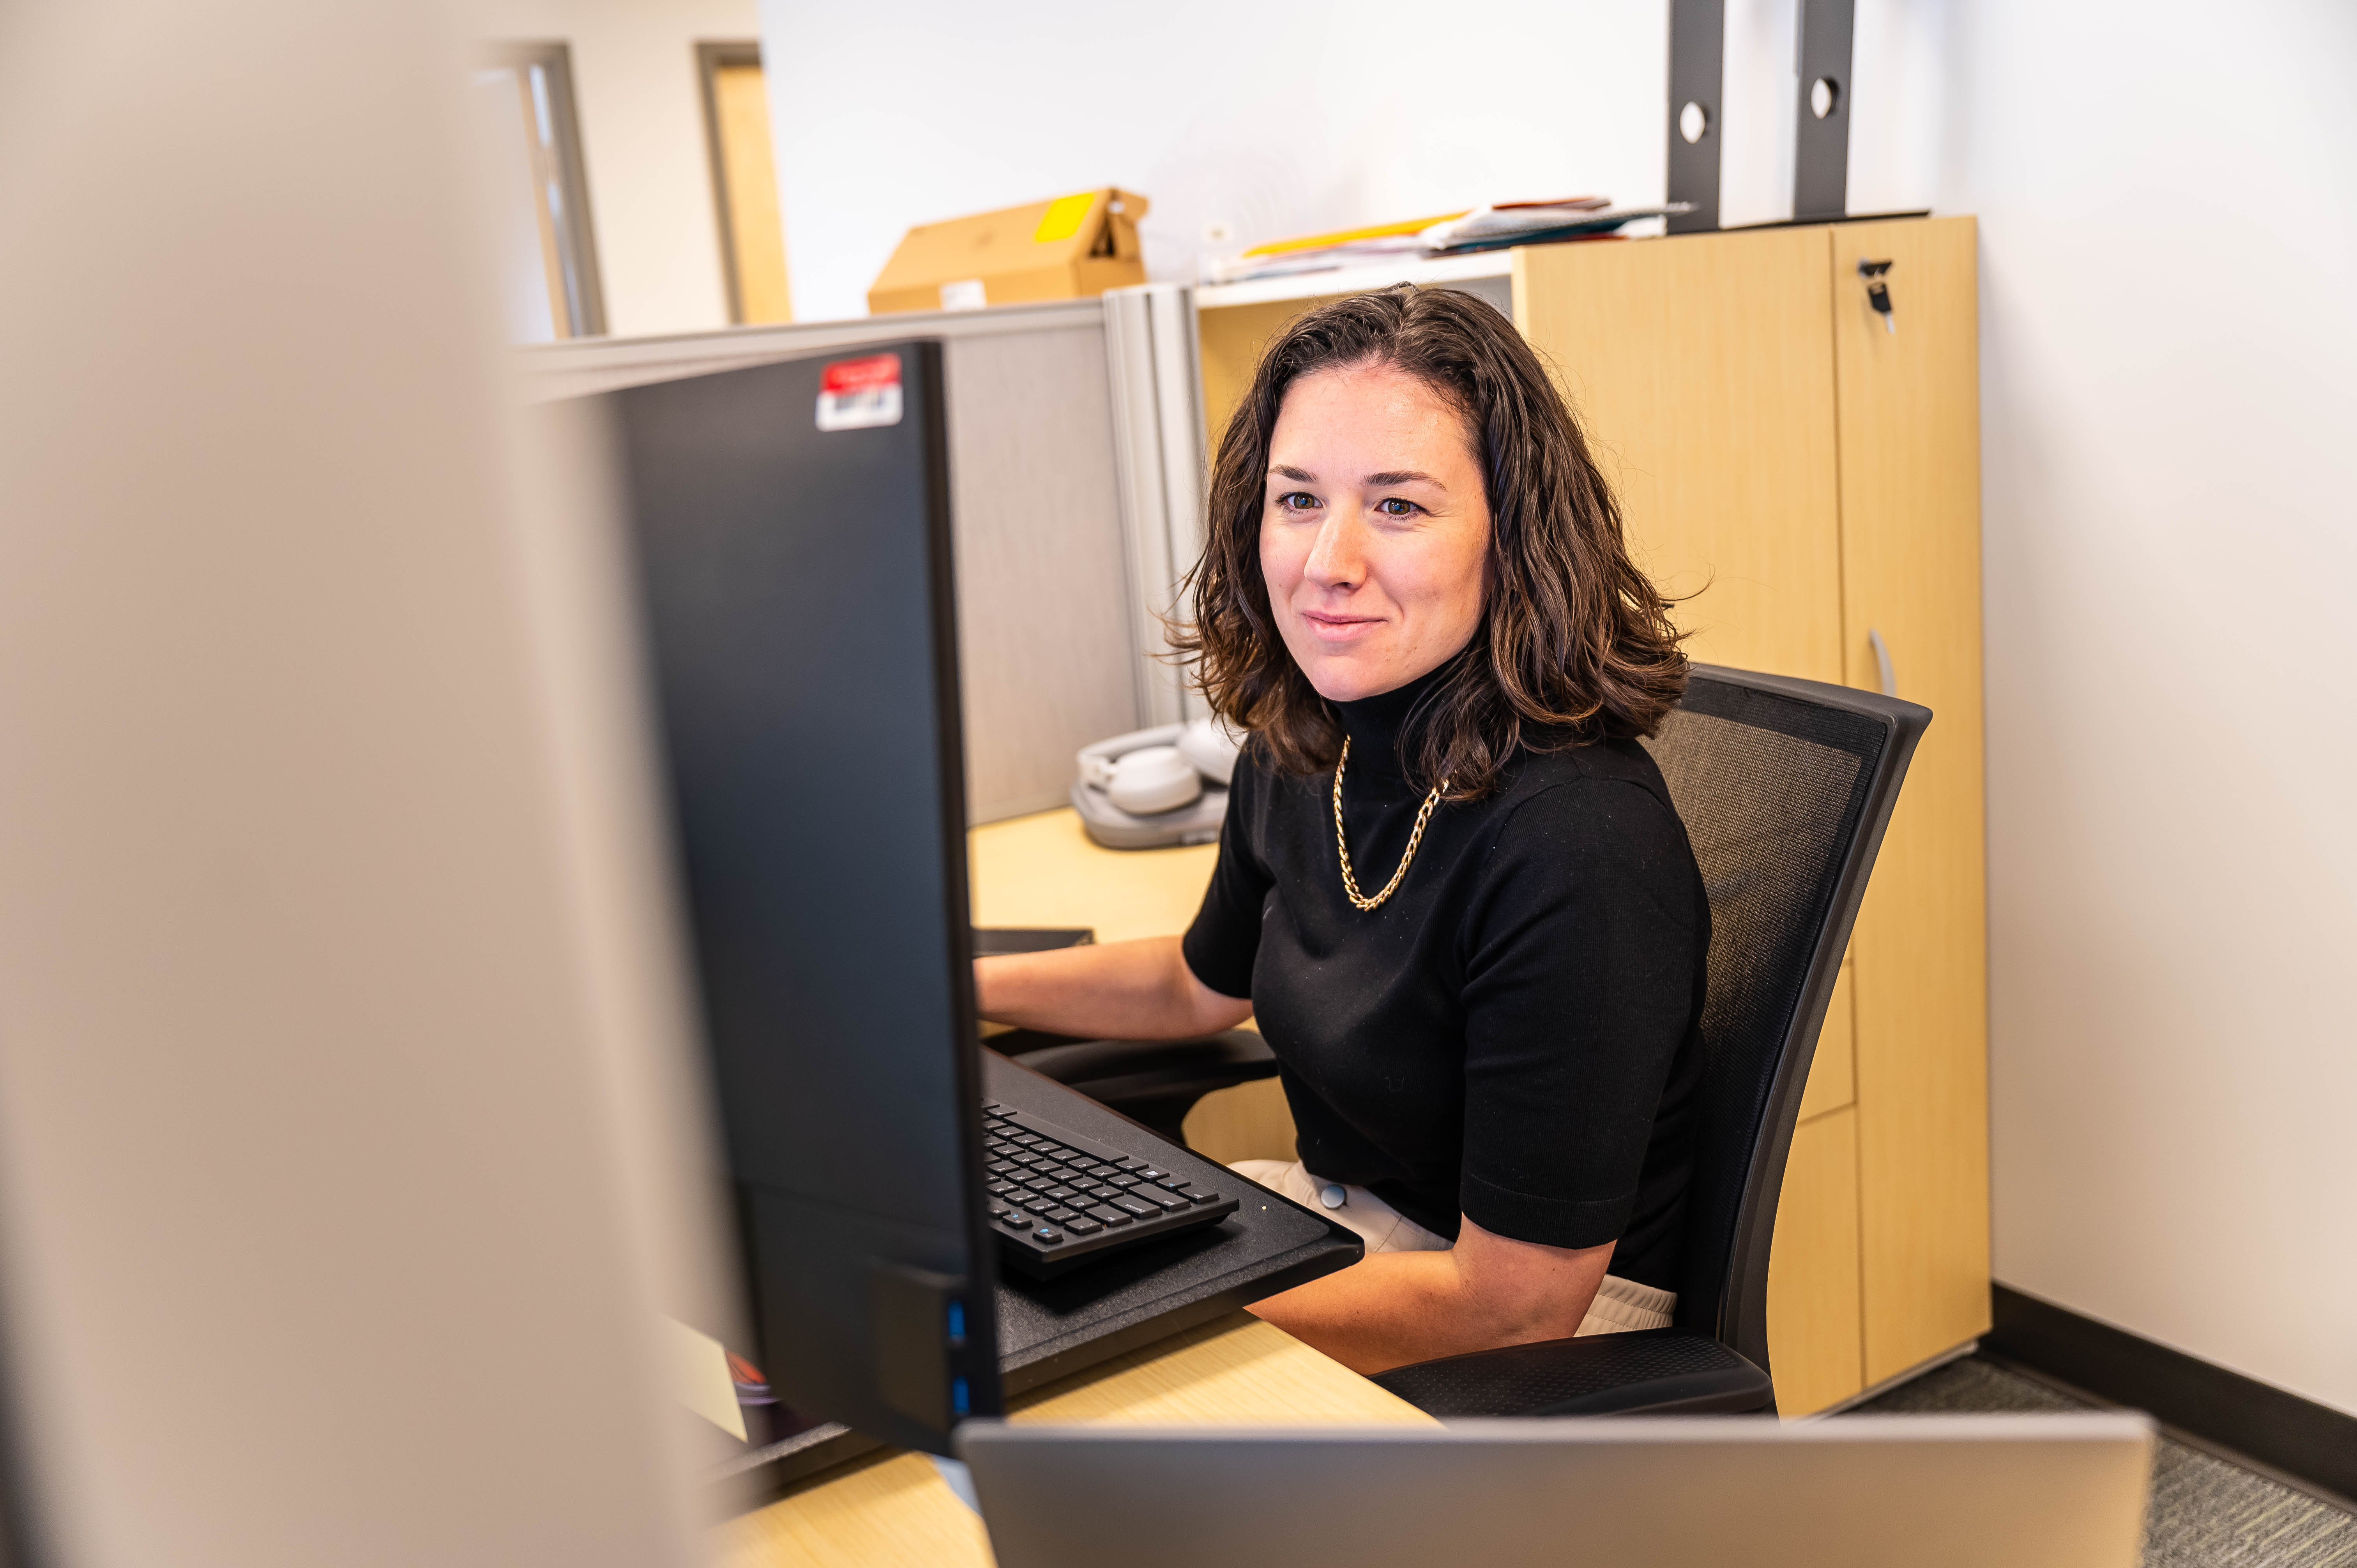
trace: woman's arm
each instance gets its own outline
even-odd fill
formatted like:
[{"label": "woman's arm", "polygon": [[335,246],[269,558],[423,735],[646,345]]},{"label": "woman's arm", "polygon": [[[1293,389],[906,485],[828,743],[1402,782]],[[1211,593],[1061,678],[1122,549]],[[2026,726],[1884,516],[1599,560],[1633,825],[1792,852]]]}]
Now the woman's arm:
[{"label": "woman's arm", "polygon": [[1248,1310],[1362,1375],[1441,1357],[1574,1336],[1607,1272],[1617,1241],[1575,1251],[1515,1240],[1494,1234],[1467,1219],[1453,1250],[1387,1252],[1254,1304]]},{"label": "woman's arm", "polygon": [[978,1012],[985,1020],[1083,1037],[1175,1039],[1212,1033],[1239,1025],[1252,1015],[1252,1003],[1214,992],[1196,979],[1185,961],[1178,937],[1166,937],[976,959],[974,968]]}]

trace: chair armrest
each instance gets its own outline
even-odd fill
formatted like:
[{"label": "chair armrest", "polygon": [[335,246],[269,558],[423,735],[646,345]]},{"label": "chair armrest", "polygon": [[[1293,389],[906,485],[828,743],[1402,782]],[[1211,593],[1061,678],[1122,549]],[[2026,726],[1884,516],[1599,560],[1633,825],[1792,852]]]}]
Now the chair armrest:
[{"label": "chair armrest", "polygon": [[1189,1092],[1196,1097],[1214,1090],[1277,1075],[1278,1064],[1265,1040],[1252,1030],[1233,1029],[1201,1037],[1168,1041],[1087,1040],[1007,1054],[1021,1066],[1105,1102]]},{"label": "chair armrest", "polygon": [[1375,1375],[1372,1381],[1437,1418],[1749,1412],[1773,1410],[1773,1387],[1767,1373],[1735,1351],[1697,1330],[1673,1326],[1532,1343],[1414,1364]]}]

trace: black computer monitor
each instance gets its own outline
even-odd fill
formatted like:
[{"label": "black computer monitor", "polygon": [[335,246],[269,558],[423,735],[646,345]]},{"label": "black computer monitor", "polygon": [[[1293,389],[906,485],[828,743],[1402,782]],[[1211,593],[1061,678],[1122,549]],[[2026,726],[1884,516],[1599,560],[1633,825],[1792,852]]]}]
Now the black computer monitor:
[{"label": "black computer monitor", "polygon": [[753,1356],[780,1400],[888,1442],[944,1454],[957,1419],[1000,1412],[994,1250],[978,1192],[978,1075],[965,878],[965,822],[941,348],[914,341],[644,386],[611,394],[676,846],[751,1305]]}]

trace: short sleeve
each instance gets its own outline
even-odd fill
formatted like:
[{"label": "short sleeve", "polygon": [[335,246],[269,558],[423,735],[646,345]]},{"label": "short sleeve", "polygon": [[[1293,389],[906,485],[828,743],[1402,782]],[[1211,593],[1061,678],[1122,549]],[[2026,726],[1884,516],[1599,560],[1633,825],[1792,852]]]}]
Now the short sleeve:
[{"label": "short sleeve", "polygon": [[1468,912],[1460,943],[1466,964],[1466,1093],[1461,1210],[1478,1225],[1512,1239],[1577,1250],[1619,1240],[1631,1219],[1663,1089],[1695,1018],[1707,912],[1683,828],[1665,801],[1635,783],[1591,779],[1554,787],[1525,801],[1501,832],[1481,897]]},{"label": "short sleeve", "polygon": [[1182,954],[1189,971],[1206,987],[1225,996],[1249,1000],[1260,939],[1263,910],[1273,878],[1251,846],[1249,826],[1260,774],[1248,748],[1233,773],[1215,868],[1200,908],[1182,940]]}]

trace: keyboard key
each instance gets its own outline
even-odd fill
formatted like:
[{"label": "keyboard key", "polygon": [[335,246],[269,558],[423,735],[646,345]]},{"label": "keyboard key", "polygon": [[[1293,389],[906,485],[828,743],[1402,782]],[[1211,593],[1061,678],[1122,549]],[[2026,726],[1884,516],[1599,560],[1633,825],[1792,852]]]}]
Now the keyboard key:
[{"label": "keyboard key", "polygon": [[1070,1221],[1079,1217],[1073,1209],[1060,1207],[1043,1210],[1038,1218],[1051,1224],[1061,1226],[1068,1225]]},{"label": "keyboard key", "polygon": [[990,1184],[986,1189],[989,1196],[993,1197],[1006,1197],[1017,1192],[1024,1190],[1018,1184],[1004,1181],[996,1181]]},{"label": "keyboard key", "polygon": [[1181,1195],[1188,1198],[1194,1206],[1207,1205],[1218,1201],[1220,1195],[1215,1191],[1192,1190]]},{"label": "keyboard key", "polygon": [[1114,1163],[1125,1172],[1135,1172],[1147,1168],[1147,1162],[1129,1157],[1123,1157]]},{"label": "keyboard key", "polygon": [[1133,1190],[1133,1197],[1153,1203],[1165,1212],[1181,1210],[1190,1206],[1183,1196],[1155,1187],[1141,1187]]},{"label": "keyboard key", "polygon": [[1124,1226],[1132,1223],[1134,1216],[1109,1206],[1095,1206],[1087,1210],[1088,1216],[1109,1227]]},{"label": "keyboard key", "polygon": [[1109,1185],[1121,1189],[1128,1189],[1139,1185],[1138,1177],[1125,1174],[1109,1178]]},{"label": "keyboard key", "polygon": [[1171,1176],[1154,1184],[1168,1190],[1178,1191],[1187,1187],[1189,1184],[1187,1178],[1177,1176]]},{"label": "keyboard key", "polygon": [[1028,1230],[1034,1222],[1028,1213],[1021,1210],[1010,1210],[999,1216],[1000,1222],[1016,1230]]},{"label": "keyboard key", "polygon": [[993,1219],[1004,1219],[1014,1211],[1006,1204],[993,1202],[987,1210]]},{"label": "keyboard key", "polygon": [[1060,1230],[1052,1227],[1043,1225],[1034,1228],[1029,1233],[1030,1239],[1039,1243],[1050,1245],[1059,1243],[1064,1239]]},{"label": "keyboard key", "polygon": [[1076,1216],[1063,1223],[1067,1232],[1084,1236],[1095,1233],[1105,1228],[1098,1221],[1085,1217]]},{"label": "keyboard key", "polygon": [[1099,1200],[1106,1200],[1122,1196],[1122,1189],[1102,1183],[1097,1183],[1082,1188],[1087,1195]]},{"label": "keyboard key", "polygon": [[1168,1172],[1149,1167],[1136,1170],[1134,1174],[1140,1181],[1159,1182],[1168,1180]]},{"label": "keyboard key", "polygon": [[1161,1210],[1152,1204],[1141,1201],[1135,1197],[1125,1196],[1113,1201],[1109,1206],[1135,1217],[1151,1218],[1158,1216]]},{"label": "keyboard key", "polygon": [[1069,1202],[1080,1197],[1080,1193],[1071,1187],[1060,1185],[1044,1188],[1043,1197],[1060,1202]]}]

